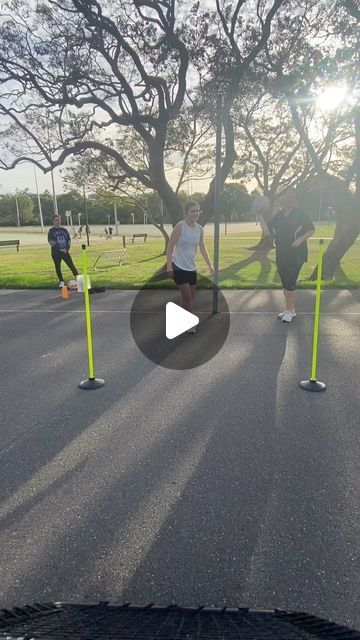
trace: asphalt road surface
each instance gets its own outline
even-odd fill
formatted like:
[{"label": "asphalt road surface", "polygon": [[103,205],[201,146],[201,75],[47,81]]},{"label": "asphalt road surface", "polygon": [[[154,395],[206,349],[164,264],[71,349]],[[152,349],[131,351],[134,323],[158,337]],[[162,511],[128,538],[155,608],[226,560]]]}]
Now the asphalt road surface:
[{"label": "asphalt road surface", "polygon": [[246,291],[225,293],[231,313],[230,331],[224,346],[212,360],[192,370],[174,371],[153,364],[137,348],[130,331],[129,313],[135,292],[108,292],[91,296],[96,376],[106,379],[105,386],[95,391],[81,391],[78,382],[88,377],[83,295],[72,292],[69,302],[62,300],[58,291],[0,291],[0,483],[2,498],[0,517],[0,608],[38,601],[100,601],[168,604],[232,606],[302,610],[360,628],[360,403],[359,380],[360,346],[360,290],[323,292],[318,377],[328,385],[325,393],[314,394],[301,390],[297,383],[310,375],[314,301],[314,291],[299,291],[297,320],[287,326],[275,317],[282,306],[281,291]]}]

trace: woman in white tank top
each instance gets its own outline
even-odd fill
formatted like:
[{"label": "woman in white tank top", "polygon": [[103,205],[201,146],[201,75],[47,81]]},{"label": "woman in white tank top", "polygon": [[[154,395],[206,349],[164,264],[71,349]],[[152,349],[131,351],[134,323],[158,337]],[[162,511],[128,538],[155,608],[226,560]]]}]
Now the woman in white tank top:
[{"label": "woman in white tank top", "polygon": [[[214,269],[204,243],[204,230],[197,222],[200,212],[200,208],[198,203],[192,201],[185,204],[185,219],[176,224],[170,238],[167,250],[167,271],[170,276],[173,277],[181,293],[181,306],[188,311],[192,312],[192,300],[195,294],[197,277],[196,268],[196,255],[198,247],[209,268],[209,273],[213,275]],[[195,329],[190,331],[195,333]]]}]

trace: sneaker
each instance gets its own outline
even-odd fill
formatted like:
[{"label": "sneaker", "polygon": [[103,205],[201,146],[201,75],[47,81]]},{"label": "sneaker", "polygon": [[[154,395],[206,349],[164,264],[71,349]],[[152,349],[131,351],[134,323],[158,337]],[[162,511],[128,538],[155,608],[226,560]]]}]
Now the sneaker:
[{"label": "sneaker", "polygon": [[186,331],[187,334],[196,334],[196,327],[193,327]]},{"label": "sneaker", "polygon": [[62,280],[59,284],[59,288],[61,288],[65,286],[66,286],[64,282]]},{"label": "sneaker", "polygon": [[[294,318],[296,317],[296,313],[295,308],[292,312],[288,312],[291,313],[293,319]],[[278,314],[278,318],[282,319],[284,315],[285,311],[282,312]]]},{"label": "sneaker", "polygon": [[294,316],[293,315],[291,311],[285,310],[281,319],[282,322],[287,322],[287,323],[291,322]]}]

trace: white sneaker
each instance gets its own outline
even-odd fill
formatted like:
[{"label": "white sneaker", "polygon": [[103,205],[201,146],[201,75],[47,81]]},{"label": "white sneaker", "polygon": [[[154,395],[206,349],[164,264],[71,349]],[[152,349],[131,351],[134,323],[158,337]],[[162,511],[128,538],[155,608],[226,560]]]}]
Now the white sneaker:
[{"label": "white sneaker", "polygon": [[[288,312],[291,313],[293,319],[294,318],[296,317],[296,313],[295,308],[292,312]],[[282,312],[278,314],[278,318],[282,319],[285,312],[284,310],[283,312]]]},{"label": "white sneaker", "polygon": [[285,310],[281,319],[282,322],[287,322],[287,323],[291,322],[294,316],[293,315],[291,311]]},{"label": "white sneaker", "polygon": [[61,288],[65,286],[65,284],[62,280],[59,284],[59,288]]}]

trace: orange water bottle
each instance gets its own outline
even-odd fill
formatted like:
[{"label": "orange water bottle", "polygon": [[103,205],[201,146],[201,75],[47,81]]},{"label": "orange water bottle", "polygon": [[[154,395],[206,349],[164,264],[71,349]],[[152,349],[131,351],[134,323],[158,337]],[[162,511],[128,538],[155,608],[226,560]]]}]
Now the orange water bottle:
[{"label": "orange water bottle", "polygon": [[61,289],[61,295],[64,300],[67,300],[69,297],[68,289],[66,285],[63,285]]}]

